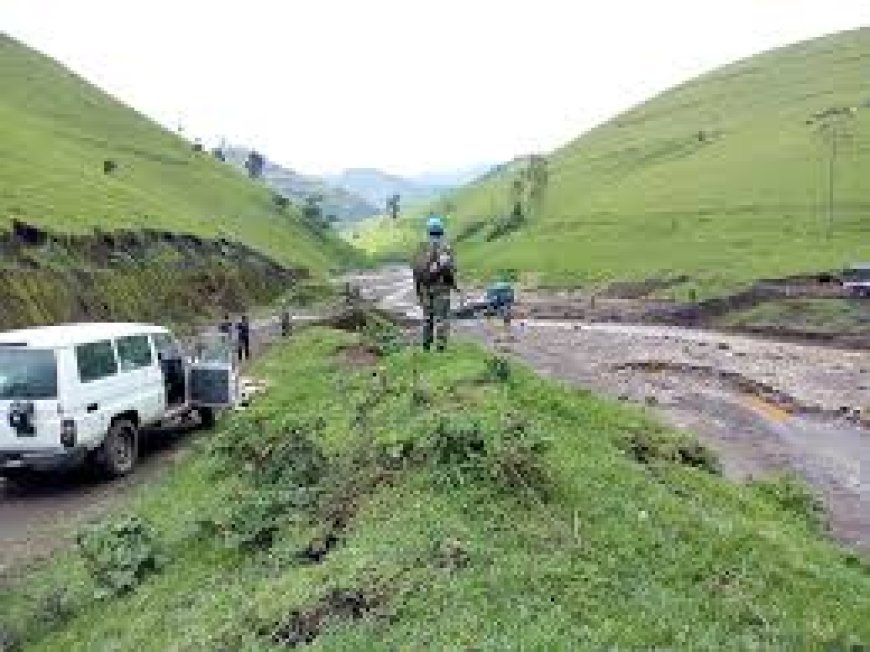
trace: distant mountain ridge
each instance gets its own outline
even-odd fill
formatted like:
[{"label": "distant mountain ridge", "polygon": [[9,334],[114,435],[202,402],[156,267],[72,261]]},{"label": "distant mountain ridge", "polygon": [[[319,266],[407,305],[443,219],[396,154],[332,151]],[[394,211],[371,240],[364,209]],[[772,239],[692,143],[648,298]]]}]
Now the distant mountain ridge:
[{"label": "distant mountain ridge", "polygon": [[457,188],[475,182],[488,173],[495,167],[492,163],[482,163],[455,169],[449,169],[426,172],[410,177],[410,180],[418,184],[436,188],[451,189]]},{"label": "distant mountain ridge", "polygon": [[[267,159],[263,171],[262,178],[273,190],[291,199],[303,202],[312,195],[322,196],[321,206],[325,216],[334,216],[337,221],[354,221],[373,216],[382,210],[382,203],[376,204],[368,201],[363,197],[339,186],[331,184],[319,177],[302,174],[273,162]],[[251,149],[238,147],[228,147],[223,150],[227,162],[243,170]]]},{"label": "distant mountain ridge", "polygon": [[[409,178],[388,173],[375,168],[350,168],[334,175],[319,176],[302,174],[290,168],[282,166],[266,158],[262,178],[272,189],[294,200],[302,202],[312,195],[322,196],[321,206],[325,215],[335,217],[338,222],[355,221],[373,216],[384,212],[387,200],[394,195],[400,195],[402,207],[412,204],[427,203],[438,199],[445,193],[477,180],[490,171],[494,166],[482,164],[451,170],[430,171]],[[251,148],[230,146],[223,149],[226,161],[243,171]]]},{"label": "distant mountain ridge", "polygon": [[326,178],[331,185],[343,188],[383,210],[387,199],[396,194],[400,195],[402,205],[426,203],[439,199],[443,194],[478,180],[493,168],[493,164],[478,164],[456,169],[434,170],[407,177],[388,173],[374,168],[355,168],[347,169],[338,174]]},{"label": "distant mountain ridge", "polygon": [[387,199],[395,194],[400,195],[402,203],[431,201],[439,196],[443,189],[416,182],[410,179],[391,174],[372,168],[353,168],[342,171],[339,175],[326,177],[327,181],[332,185],[340,187],[363,198],[383,210]]}]

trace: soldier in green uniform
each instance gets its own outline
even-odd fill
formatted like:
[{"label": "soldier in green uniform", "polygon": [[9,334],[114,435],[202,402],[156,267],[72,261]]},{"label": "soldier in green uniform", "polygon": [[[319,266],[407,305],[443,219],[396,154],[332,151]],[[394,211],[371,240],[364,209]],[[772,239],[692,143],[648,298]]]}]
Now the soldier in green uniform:
[{"label": "soldier in green uniform", "polygon": [[413,261],[414,280],[416,293],[424,312],[423,337],[423,347],[428,350],[434,342],[439,351],[443,350],[449,336],[449,323],[451,292],[457,289],[455,274],[455,262],[452,251],[444,238],[444,227],[441,219],[431,214],[427,222],[427,240],[420,244]]}]

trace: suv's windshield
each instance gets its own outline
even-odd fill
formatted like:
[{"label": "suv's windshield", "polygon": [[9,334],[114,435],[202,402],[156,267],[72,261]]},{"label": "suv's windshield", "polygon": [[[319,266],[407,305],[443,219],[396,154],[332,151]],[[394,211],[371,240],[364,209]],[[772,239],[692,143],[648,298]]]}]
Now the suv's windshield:
[{"label": "suv's windshield", "polygon": [[6,347],[0,346],[0,400],[36,400],[53,399],[57,397],[57,365],[54,351]]}]

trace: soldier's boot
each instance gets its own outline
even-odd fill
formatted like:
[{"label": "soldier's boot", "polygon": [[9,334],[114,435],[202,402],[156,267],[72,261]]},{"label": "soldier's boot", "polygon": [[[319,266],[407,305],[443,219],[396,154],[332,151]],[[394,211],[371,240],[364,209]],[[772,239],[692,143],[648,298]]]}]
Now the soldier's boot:
[{"label": "soldier's boot", "polygon": [[435,324],[434,326],[434,315],[430,312],[424,315],[424,319],[422,335],[422,345],[424,350],[429,351],[433,342]]},{"label": "soldier's boot", "polygon": [[449,316],[447,313],[448,308],[443,313],[436,316],[437,321],[436,324],[435,339],[438,351],[443,351],[446,347],[449,338],[450,330],[450,325]]}]

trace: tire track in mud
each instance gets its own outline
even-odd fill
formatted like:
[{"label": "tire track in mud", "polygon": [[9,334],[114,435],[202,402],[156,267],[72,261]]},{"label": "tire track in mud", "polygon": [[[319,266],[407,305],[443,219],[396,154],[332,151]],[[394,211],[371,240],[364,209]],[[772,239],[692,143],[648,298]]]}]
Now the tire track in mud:
[{"label": "tire track in mud", "polygon": [[736,394],[744,394],[746,404],[753,407],[772,420],[777,421],[784,421],[792,415],[819,415],[834,419],[842,419],[861,426],[863,422],[864,410],[858,407],[842,406],[836,410],[805,402],[771,384],[757,380],[737,371],[717,369],[713,366],[675,362],[654,360],[643,360],[619,363],[612,366],[613,371],[635,370],[648,373],[668,373],[717,380]]}]

